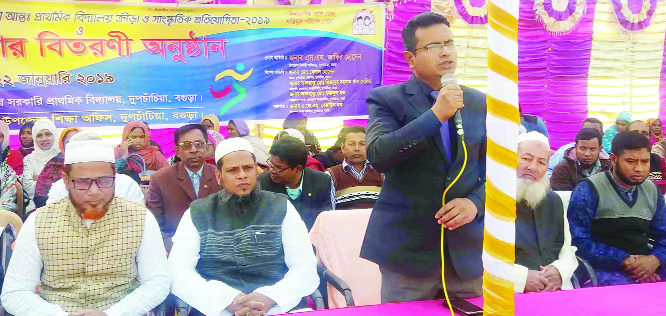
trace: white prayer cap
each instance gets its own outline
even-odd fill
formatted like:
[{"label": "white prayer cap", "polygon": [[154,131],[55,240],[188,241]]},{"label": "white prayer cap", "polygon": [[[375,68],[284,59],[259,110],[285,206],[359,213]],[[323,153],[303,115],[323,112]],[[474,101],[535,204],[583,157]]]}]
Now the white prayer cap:
[{"label": "white prayer cap", "polygon": [[71,138],[65,149],[65,159],[64,164],[66,165],[85,162],[104,162],[115,163],[114,145],[101,139],[100,135],[90,132],[84,131],[78,133]]},{"label": "white prayer cap", "polygon": [[101,141],[102,139],[100,135],[96,133],[88,131],[81,131],[71,137],[69,141],[70,143],[72,142],[88,140],[96,140]]},{"label": "white prayer cap", "polygon": [[549,142],[548,138],[544,135],[536,131],[531,131],[533,132],[524,133],[519,135],[518,138],[518,144],[519,144],[525,141],[538,141],[545,144],[550,148]]},{"label": "white prayer cap", "polygon": [[285,132],[290,136],[298,139],[305,144],[305,139],[303,134],[299,131],[295,129],[290,128],[279,132],[281,133]]},{"label": "white prayer cap", "polygon": [[223,141],[216,147],[215,154],[215,159],[216,163],[222,158],[231,153],[239,151],[246,151],[254,154],[253,148],[250,142],[243,138],[239,137],[230,138]]}]

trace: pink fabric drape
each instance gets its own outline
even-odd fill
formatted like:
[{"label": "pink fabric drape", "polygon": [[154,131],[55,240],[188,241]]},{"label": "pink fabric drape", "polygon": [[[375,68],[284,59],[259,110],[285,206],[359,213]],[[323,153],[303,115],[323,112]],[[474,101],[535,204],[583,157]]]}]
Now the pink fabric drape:
[{"label": "pink fabric drape", "polygon": [[521,0],[520,4],[518,65],[519,69],[519,102],[524,113],[537,115],[543,119],[548,129],[550,143],[551,147],[556,148],[573,141],[583,122],[587,117],[587,86],[593,31],[592,27],[596,0],[587,0],[587,11],[571,34],[559,36],[549,33],[536,18],[533,0]]}]

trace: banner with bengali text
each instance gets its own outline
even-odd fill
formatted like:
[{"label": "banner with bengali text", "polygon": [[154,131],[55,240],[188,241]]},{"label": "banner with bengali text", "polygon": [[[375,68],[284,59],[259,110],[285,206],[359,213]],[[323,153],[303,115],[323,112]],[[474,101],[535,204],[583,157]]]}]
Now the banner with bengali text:
[{"label": "banner with bengali text", "polygon": [[199,121],[204,114],[216,114],[224,121],[235,118],[250,120],[284,119],[290,112],[301,112],[310,117],[367,116],[365,100],[367,92],[381,83],[384,30],[384,7],[378,4],[331,6],[244,6],[69,2],[0,1],[0,119],[10,124],[11,129],[43,117],[52,119],[58,127],[123,125],[134,120],[155,124],[179,124]]}]

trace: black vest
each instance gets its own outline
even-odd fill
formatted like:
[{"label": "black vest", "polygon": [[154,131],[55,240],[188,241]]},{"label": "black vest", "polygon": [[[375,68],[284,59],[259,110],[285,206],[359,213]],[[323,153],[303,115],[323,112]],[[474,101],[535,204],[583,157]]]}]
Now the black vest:
[{"label": "black vest", "polygon": [[250,293],[260,287],[272,285],[283,279],[288,269],[285,263],[281,227],[286,214],[287,198],[283,195],[260,190],[260,202],[256,207],[256,211],[243,218],[235,218],[229,214],[225,204],[220,201],[220,195],[216,194],[193,201],[190,207],[192,220],[200,235],[200,258],[196,267],[199,274],[207,280],[218,280],[244,293]]},{"label": "black vest", "polygon": [[[332,209],[331,194],[331,177],[324,173],[307,168],[303,170],[303,180],[302,191],[299,197],[294,200],[288,197],[289,200],[298,212],[305,223],[308,231],[312,228],[316,218],[322,211],[328,211]],[[285,185],[280,183],[274,183],[270,177],[270,173],[266,172],[258,176],[258,181],[262,190],[270,191],[276,193],[287,194]]]},{"label": "black vest", "polygon": [[585,179],[593,186],[597,196],[597,208],[592,225],[592,234],[594,239],[605,244],[622,250],[633,255],[649,255],[648,238],[650,231],[650,224],[657,211],[657,203],[661,192],[655,184],[648,180],[635,187],[633,203],[629,203],[620,195],[619,190],[609,171]]},{"label": "black vest", "polygon": [[564,243],[564,213],[563,204],[559,196],[551,190],[549,190],[544,200],[534,209],[529,208],[524,201],[518,203],[516,208],[517,216],[515,226],[516,230],[515,249],[515,262],[532,270],[539,270],[540,266],[545,266],[557,260]]}]

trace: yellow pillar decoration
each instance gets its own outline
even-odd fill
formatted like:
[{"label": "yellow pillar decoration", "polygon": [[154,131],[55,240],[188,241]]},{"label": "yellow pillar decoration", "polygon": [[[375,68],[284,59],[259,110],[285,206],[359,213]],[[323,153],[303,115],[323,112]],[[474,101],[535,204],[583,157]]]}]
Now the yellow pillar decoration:
[{"label": "yellow pillar decoration", "polygon": [[483,254],[484,277],[483,281],[484,315],[513,315],[515,311],[513,275],[513,266],[515,259],[516,181],[518,127],[520,123],[518,108],[518,24],[519,0],[489,0],[488,7],[488,46],[487,137],[486,209]]}]

